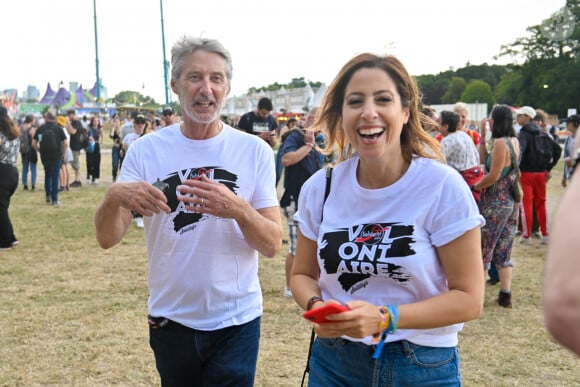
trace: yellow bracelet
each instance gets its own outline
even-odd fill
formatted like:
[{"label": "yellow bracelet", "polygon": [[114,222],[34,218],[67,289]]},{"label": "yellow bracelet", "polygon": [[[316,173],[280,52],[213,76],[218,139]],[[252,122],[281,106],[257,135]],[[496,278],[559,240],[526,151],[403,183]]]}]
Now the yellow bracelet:
[{"label": "yellow bracelet", "polygon": [[380,332],[381,333],[387,329],[389,325],[390,316],[389,312],[387,308],[383,306],[379,307],[379,309],[381,315],[381,320],[379,324],[379,328]]}]

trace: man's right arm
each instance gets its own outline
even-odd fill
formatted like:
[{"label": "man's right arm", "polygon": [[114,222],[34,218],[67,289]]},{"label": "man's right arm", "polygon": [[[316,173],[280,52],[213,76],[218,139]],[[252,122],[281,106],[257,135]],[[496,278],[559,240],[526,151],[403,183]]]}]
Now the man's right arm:
[{"label": "man's right arm", "polygon": [[95,218],[96,238],[102,248],[107,249],[112,247],[121,241],[128,229],[132,219],[132,215],[129,209],[125,208],[121,205],[122,201],[120,197],[121,186],[113,184],[107,192],[105,197],[95,214]]},{"label": "man's right arm", "polygon": [[131,210],[136,211],[140,213],[144,216],[151,216],[163,212],[167,213],[171,211],[170,207],[167,204],[167,199],[164,193],[146,181],[136,181],[134,182],[119,182],[112,185],[107,192],[103,201],[95,213],[95,219],[96,237],[101,247],[107,249],[114,246],[122,240],[127,231],[132,219]]}]

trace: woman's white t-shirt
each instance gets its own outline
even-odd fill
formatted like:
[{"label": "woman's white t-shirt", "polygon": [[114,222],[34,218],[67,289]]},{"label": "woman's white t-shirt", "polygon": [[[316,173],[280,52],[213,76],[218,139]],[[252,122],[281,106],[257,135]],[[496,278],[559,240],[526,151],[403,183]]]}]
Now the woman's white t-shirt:
[{"label": "woman's white t-shirt", "polygon": [[[343,303],[355,300],[364,300],[376,305],[405,304],[421,301],[448,291],[446,278],[437,255],[436,246],[445,245],[471,229],[482,226],[484,222],[472,195],[459,173],[443,163],[425,158],[413,158],[409,168],[402,178],[390,186],[379,189],[365,189],[358,184],[356,176],[358,156],[339,164],[333,171],[330,194],[323,206],[325,186],[325,170],[319,171],[304,184],[299,199],[297,219],[301,231],[305,237],[317,242],[320,271],[319,285],[324,299],[334,299]],[[462,329],[462,323],[431,329],[400,329],[387,337],[387,341],[408,340],[420,345],[440,347],[451,347],[457,345],[457,332]],[[371,344],[371,336],[362,340],[349,338]]]}]

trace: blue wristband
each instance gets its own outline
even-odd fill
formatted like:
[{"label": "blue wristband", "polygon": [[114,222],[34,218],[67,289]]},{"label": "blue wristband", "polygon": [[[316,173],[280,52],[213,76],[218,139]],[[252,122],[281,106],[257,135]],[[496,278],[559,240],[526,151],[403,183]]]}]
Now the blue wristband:
[{"label": "blue wristband", "polygon": [[380,341],[377,345],[377,347],[374,352],[372,358],[377,359],[380,357],[387,335],[396,331],[398,327],[399,318],[399,314],[398,305],[387,305],[386,308],[389,312],[389,325],[387,329],[383,332],[381,336]]}]

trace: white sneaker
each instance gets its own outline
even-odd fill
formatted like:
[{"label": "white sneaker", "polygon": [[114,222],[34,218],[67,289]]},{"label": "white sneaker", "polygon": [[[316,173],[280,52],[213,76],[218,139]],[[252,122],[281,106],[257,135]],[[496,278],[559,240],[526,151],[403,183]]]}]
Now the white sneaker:
[{"label": "white sneaker", "polygon": [[293,297],[291,289],[287,287],[285,287],[284,292],[284,297],[288,298],[292,298]]},{"label": "white sneaker", "polygon": [[541,244],[543,245],[547,245],[549,241],[549,237],[547,236],[542,236],[541,239]]},{"label": "white sneaker", "polygon": [[520,244],[527,245],[532,245],[532,238],[528,237],[528,238],[521,237],[519,241]]},{"label": "white sneaker", "polygon": [[144,222],[142,217],[136,217],[135,219],[135,223],[137,228],[144,228]]}]

